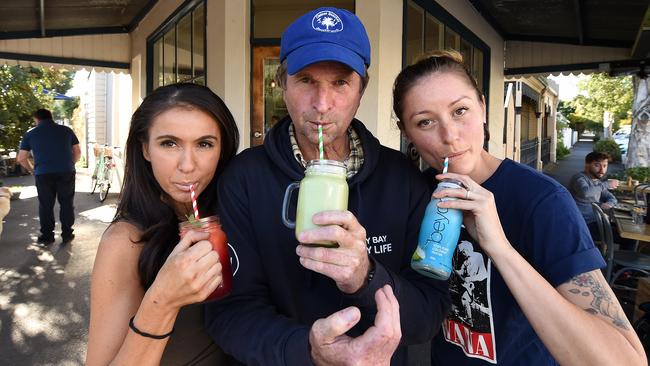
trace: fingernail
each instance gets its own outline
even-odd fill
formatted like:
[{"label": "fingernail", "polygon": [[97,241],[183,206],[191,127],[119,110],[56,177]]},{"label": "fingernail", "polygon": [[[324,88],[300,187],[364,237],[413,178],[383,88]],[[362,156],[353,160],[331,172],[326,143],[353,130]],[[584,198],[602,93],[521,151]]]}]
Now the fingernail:
[{"label": "fingernail", "polygon": [[354,308],[348,308],[343,311],[341,315],[342,315],[342,319],[343,319],[347,322],[351,322],[355,320],[356,320],[356,313]]}]

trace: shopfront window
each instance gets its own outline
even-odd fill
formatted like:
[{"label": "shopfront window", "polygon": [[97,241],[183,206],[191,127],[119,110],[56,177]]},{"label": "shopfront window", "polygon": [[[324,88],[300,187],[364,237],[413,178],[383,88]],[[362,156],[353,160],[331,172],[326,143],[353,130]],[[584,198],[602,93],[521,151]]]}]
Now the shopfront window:
[{"label": "shopfront window", "polygon": [[190,82],[205,85],[205,69],[206,9],[205,0],[191,2],[176,12],[167,23],[163,25],[148,38],[147,42],[149,51],[147,60],[148,64],[147,84],[149,92],[158,87],[178,82]]},{"label": "shopfront window", "polygon": [[461,53],[468,68],[476,80],[479,88],[485,91],[484,84],[484,51],[488,47],[483,43],[477,44],[475,35],[471,34],[468,29],[454,29],[453,25],[445,23],[434,14],[435,10],[421,5],[419,1],[409,0],[406,11],[405,22],[405,66],[414,63],[422,54],[436,50],[452,49]]},{"label": "shopfront window", "polygon": [[[422,55],[435,50],[453,49],[461,53],[465,64],[472,75],[476,79],[478,87],[482,90],[487,100],[488,96],[488,85],[486,72],[489,68],[489,47],[468,29],[454,18],[441,7],[434,2],[419,0],[407,0],[404,18],[404,66],[412,64]],[[405,136],[402,136],[401,150],[416,162],[420,160],[417,153],[408,141]],[[424,167],[422,162],[419,162],[420,168]]]}]

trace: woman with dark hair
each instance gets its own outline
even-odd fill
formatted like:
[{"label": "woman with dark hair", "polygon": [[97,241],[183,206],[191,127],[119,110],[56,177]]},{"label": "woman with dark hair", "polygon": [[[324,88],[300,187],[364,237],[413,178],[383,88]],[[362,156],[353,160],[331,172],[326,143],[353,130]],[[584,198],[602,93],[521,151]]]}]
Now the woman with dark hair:
[{"label": "woman with dark hair", "polygon": [[94,265],[91,287],[91,310],[87,359],[87,365],[124,364],[212,364],[219,364],[224,355],[203,330],[203,308],[201,303],[222,281],[218,254],[213,250],[206,233],[191,231],[180,240],[178,226],[192,211],[190,188],[192,184],[198,197],[198,206],[202,217],[212,214],[209,210],[217,199],[215,186],[218,176],[237,152],[239,135],[234,119],[223,101],[206,87],[193,84],[174,84],[157,89],[146,98],[132,116],[126,151],[124,183],[115,218],[101,238]]},{"label": "woman with dark hair", "polygon": [[[449,286],[453,307],[432,345],[432,364],[437,365],[623,365],[647,365],[644,350],[607,282],[599,270],[606,264],[594,245],[583,219],[566,189],[553,180],[534,170],[508,159],[502,160],[484,150],[486,114],[485,98],[457,52],[443,51],[428,56],[402,70],[393,85],[394,109],[399,125],[427,163],[440,173],[445,159],[449,158],[449,173],[435,175],[436,179],[450,178],[460,181],[465,188],[440,190],[433,196],[453,198],[437,204],[440,210],[460,209],[464,216],[464,228],[460,239],[463,251],[473,250],[479,263],[465,264],[461,255],[455,257]],[[487,270],[487,281],[466,282],[461,270],[469,265],[476,269],[484,265]]]}]

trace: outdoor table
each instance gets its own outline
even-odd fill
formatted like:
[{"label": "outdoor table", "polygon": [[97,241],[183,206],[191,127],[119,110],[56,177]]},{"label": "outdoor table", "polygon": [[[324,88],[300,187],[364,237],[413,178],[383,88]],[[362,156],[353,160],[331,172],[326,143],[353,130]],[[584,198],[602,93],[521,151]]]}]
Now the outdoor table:
[{"label": "outdoor table", "polygon": [[[629,185],[621,183],[621,184],[617,185],[619,186],[614,190],[628,192],[633,192],[634,190],[635,185]],[[650,186],[643,188],[644,193],[645,192],[650,192]]]},{"label": "outdoor table", "polygon": [[615,214],[614,217],[617,225],[617,229],[621,237],[638,241],[650,242],[650,225],[644,223],[638,224],[633,223],[631,217],[618,214]]}]

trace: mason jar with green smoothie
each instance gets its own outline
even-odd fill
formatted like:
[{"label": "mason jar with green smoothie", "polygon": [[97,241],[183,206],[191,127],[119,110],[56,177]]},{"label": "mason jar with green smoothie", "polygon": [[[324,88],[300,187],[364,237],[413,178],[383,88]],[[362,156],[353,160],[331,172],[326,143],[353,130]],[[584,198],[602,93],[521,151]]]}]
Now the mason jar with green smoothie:
[{"label": "mason jar with green smoothie", "polygon": [[[346,169],[343,163],[332,160],[311,160],[306,167],[304,178],[299,182],[292,183],[287,187],[283,201],[282,216],[283,223],[289,228],[294,229],[296,237],[303,231],[318,227],[312,220],[313,215],[319,212],[330,210],[348,210],[348,186],[346,178]],[[295,223],[289,219],[289,203],[293,190],[299,189]],[[338,247],[338,243],[330,241],[320,241],[315,243],[302,243],[308,245],[330,247]]]}]

